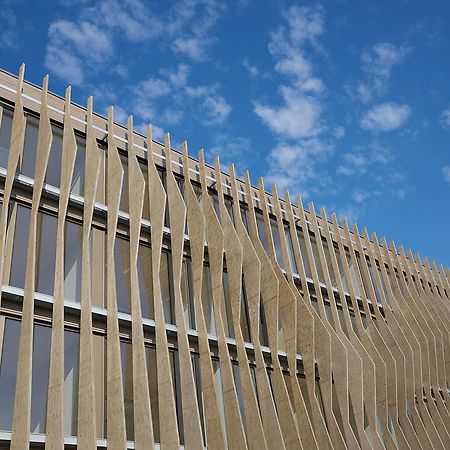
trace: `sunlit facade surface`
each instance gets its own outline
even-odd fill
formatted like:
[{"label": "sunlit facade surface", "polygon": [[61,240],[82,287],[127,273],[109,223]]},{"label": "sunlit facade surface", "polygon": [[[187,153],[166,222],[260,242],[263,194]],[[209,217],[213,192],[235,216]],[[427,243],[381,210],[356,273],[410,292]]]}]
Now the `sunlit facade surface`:
[{"label": "sunlit facade surface", "polygon": [[224,173],[217,158],[214,167],[205,164],[202,151],[192,159],[184,142],[181,153],[172,149],[168,133],[161,144],[153,140],[150,125],[145,136],[134,131],[132,117],[126,126],[114,123],[113,108],[106,119],[94,113],[92,98],[85,108],[71,103],[69,87],[64,98],[49,93],[47,77],[39,87],[24,81],[24,67],[17,76],[0,71],[0,275],[3,280],[0,301],[0,448],[223,449],[450,449],[449,381],[450,377],[450,270],[346,223],[293,199],[272,186],[269,194],[261,179],[255,187],[248,176],[238,179],[232,166]]}]

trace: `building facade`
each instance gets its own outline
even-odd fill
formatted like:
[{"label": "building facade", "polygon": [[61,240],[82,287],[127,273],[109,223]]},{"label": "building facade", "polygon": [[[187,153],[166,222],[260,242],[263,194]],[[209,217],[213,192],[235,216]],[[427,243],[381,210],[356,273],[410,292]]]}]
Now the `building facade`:
[{"label": "building facade", "polygon": [[71,103],[69,87],[64,99],[48,92],[48,77],[40,88],[24,81],[24,66],[17,77],[0,71],[0,276],[2,280],[0,303],[0,448],[161,449],[438,449],[450,449],[450,271],[374,235],[309,206],[306,210],[298,196],[294,203],[287,192],[280,198],[275,185],[268,194],[262,180],[254,187],[247,172],[244,180],[237,179],[233,166],[224,174],[216,158],[214,168],[205,164],[202,150],[196,159],[189,156],[184,142],[181,154],[171,148],[168,133],[162,144],[153,140],[150,125],[145,136],[134,131],[131,116],[126,127],[115,123],[112,107],[107,118],[94,114],[92,97],[85,108]]}]

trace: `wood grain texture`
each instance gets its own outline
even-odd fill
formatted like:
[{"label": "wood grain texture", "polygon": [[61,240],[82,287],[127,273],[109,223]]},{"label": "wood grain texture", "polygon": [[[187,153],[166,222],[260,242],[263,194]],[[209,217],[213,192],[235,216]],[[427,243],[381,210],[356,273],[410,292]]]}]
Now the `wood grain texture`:
[{"label": "wood grain texture", "polygon": [[60,195],[58,209],[58,220],[57,227],[53,309],[52,318],[52,332],[50,356],[46,430],[46,449],[55,450],[62,448],[64,441],[64,268],[65,246],[65,232],[66,216],[68,207],[70,190],[77,151],[77,144],[73,128],[70,121],[71,99],[71,90],[70,85],[66,91],[65,116],[62,145],[60,189]]}]

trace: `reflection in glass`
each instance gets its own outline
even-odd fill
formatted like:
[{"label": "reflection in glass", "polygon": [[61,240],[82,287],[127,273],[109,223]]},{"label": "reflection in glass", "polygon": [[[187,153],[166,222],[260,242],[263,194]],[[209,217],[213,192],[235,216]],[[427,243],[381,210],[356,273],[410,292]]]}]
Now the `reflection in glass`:
[{"label": "reflection in glass", "polygon": [[64,333],[64,432],[65,436],[73,436],[77,435],[77,423],[78,401],[78,383],[79,371],[78,367],[79,355],[79,333],[67,330],[65,330]]},{"label": "reflection in glass", "polygon": [[166,252],[162,252],[161,255],[160,276],[161,290],[161,294],[164,314],[165,322],[170,324],[174,324],[173,298],[172,291],[172,278],[171,259],[171,255]]},{"label": "reflection in glass", "polygon": [[207,332],[211,334],[216,335],[216,327],[214,313],[213,300],[212,296],[211,279],[210,270],[209,266],[203,266],[202,295],[202,304],[206,327]]},{"label": "reflection in glass", "polygon": [[76,195],[83,196],[84,192],[84,185],[85,163],[85,156],[86,144],[85,139],[77,135],[76,134],[77,149],[75,163],[74,168],[71,185],[71,193]]},{"label": "reflection in glass", "polygon": [[32,387],[31,410],[31,425],[30,429],[32,433],[45,433],[46,421],[48,381],[50,358],[51,328],[46,326],[38,325],[34,325],[33,353],[32,368]]},{"label": "reflection in glass", "polygon": [[122,376],[124,400],[126,430],[127,440],[134,440],[134,415],[133,386],[133,371],[132,348],[131,343],[121,341],[120,344],[121,356]]},{"label": "reflection in glass", "polygon": [[38,212],[37,242],[36,275],[36,284],[35,291],[52,296],[54,291],[55,264],[56,252],[57,218],[54,216]]},{"label": "reflection in glass", "polygon": [[56,126],[52,124],[52,135],[53,135],[49,157],[48,162],[46,174],[45,181],[48,184],[58,187],[60,186],[62,150],[62,142],[63,132],[62,128]]},{"label": "reflection in glass", "polygon": [[64,298],[70,301],[77,302],[81,302],[81,288],[82,266],[82,226],[74,222],[66,221],[65,224],[65,257],[64,266]]},{"label": "reflection in glass", "polygon": [[0,113],[1,122],[0,125],[0,167],[7,168],[9,151],[11,135],[13,115],[13,113],[10,109],[3,108],[3,114]]},{"label": "reflection in glass", "polygon": [[23,174],[31,178],[34,178],[38,136],[39,123],[39,119],[30,115],[26,115],[26,122],[25,137],[22,161],[20,171]]},{"label": "reflection in glass", "polygon": [[131,296],[130,275],[130,242],[126,239],[117,237],[116,240],[114,249],[115,267],[116,283],[117,303],[118,311],[120,312],[131,313],[131,305],[130,300]]},{"label": "reflection in glass", "polygon": [[0,336],[0,340],[3,336],[2,346],[2,352],[0,362],[0,397],[1,401],[0,414],[0,430],[7,431],[12,431],[12,420],[15,396],[16,380],[20,334],[20,328],[21,324],[18,320],[4,319],[4,335]]},{"label": "reflection in glass", "polygon": [[192,289],[192,275],[191,260],[187,259],[183,259],[182,266],[181,290],[182,294],[184,315],[185,323],[187,328],[195,329],[195,320],[194,301]]},{"label": "reflection in glass", "polygon": [[142,317],[147,318],[154,319],[153,291],[152,276],[152,269],[151,248],[141,244],[138,250],[138,275]]},{"label": "reflection in glass", "polygon": [[24,206],[15,203],[14,206],[13,216],[9,226],[15,226],[12,257],[10,278],[9,285],[20,288],[24,288],[26,264],[27,264],[27,247],[29,231],[30,217],[31,210]]}]

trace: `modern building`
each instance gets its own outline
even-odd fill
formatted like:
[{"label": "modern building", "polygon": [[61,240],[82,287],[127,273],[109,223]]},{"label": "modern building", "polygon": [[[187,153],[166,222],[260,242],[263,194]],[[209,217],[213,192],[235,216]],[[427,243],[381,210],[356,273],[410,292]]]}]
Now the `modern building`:
[{"label": "modern building", "polygon": [[126,127],[115,123],[112,107],[107,119],[94,113],[92,97],[85,108],[71,102],[69,87],[64,98],[48,92],[48,77],[41,87],[25,82],[23,66],[18,77],[0,71],[0,275],[2,279],[0,306],[0,448],[152,449],[342,449],[450,449],[450,271],[356,228],[308,205],[306,210],[298,196],[294,203],[287,192],[280,198],[275,185],[268,194],[262,180],[254,187],[247,172],[244,180],[237,179],[233,167],[223,173],[217,158],[214,167],[206,165],[201,150],[197,159],[188,156],[186,143],[180,153],[171,148],[168,134],[162,144],[153,140],[150,125],[145,136],[134,131],[131,117]]}]

